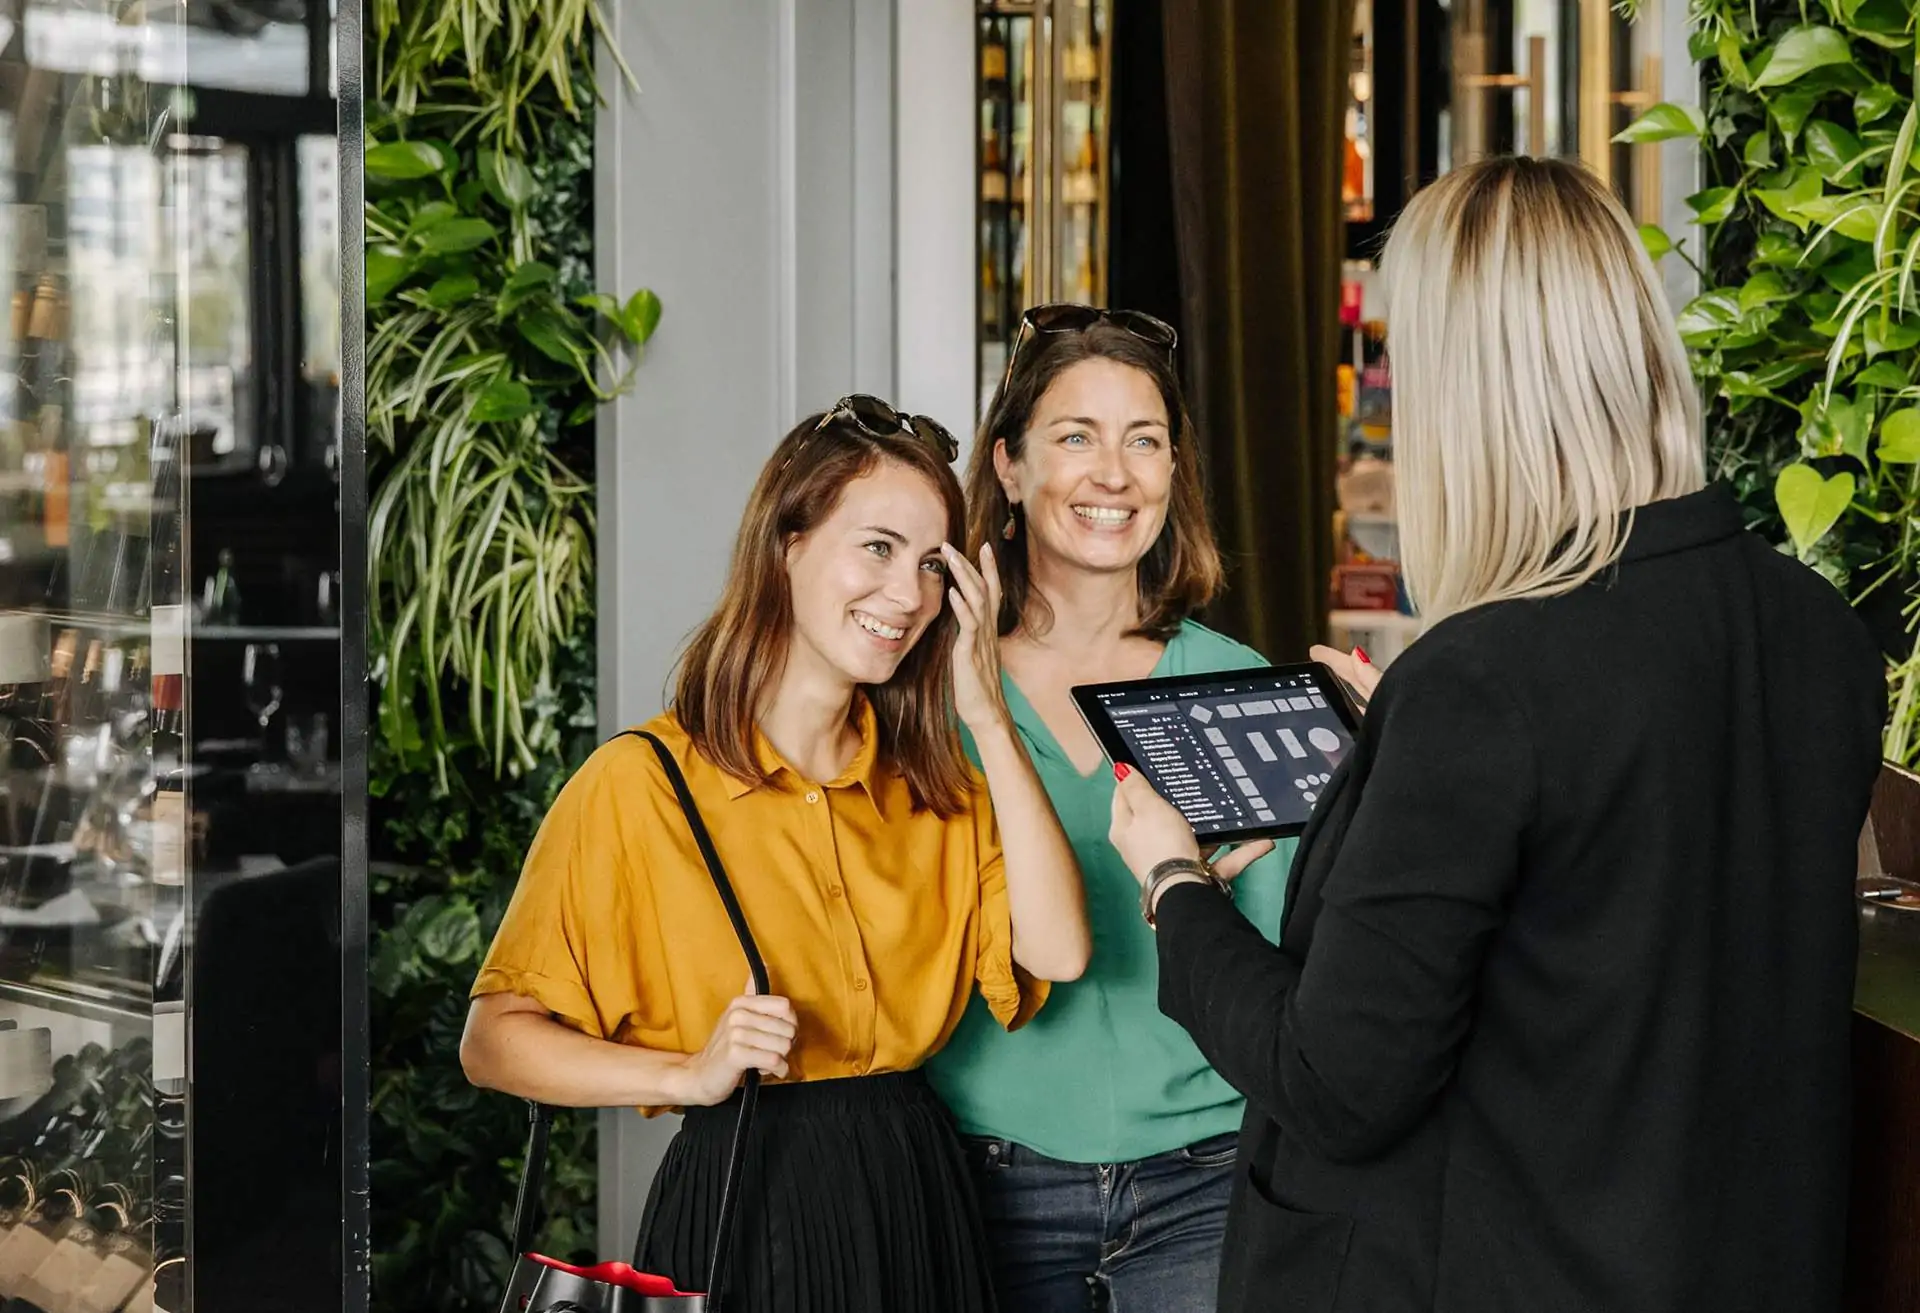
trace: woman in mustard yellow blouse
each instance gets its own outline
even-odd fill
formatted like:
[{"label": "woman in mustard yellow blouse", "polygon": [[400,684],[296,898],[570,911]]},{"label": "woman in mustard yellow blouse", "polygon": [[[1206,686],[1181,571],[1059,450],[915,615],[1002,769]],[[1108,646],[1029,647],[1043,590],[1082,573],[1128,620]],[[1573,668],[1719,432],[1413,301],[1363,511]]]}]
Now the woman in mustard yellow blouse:
[{"label": "woman in mustard yellow blouse", "polygon": [[[979,992],[1002,1026],[1017,1027],[1044,1001],[1047,981],[1078,977],[1091,949],[1074,857],[1012,726],[1001,692],[997,644],[998,583],[988,551],[977,570],[951,546],[965,531],[951,435],[871,397],[853,397],[786,435],[762,473],[744,516],[724,594],[682,659],[672,709],[648,723],[682,769],[768,969],[771,994],[752,995],[744,956],[660,761],[644,741],[624,735],[599,748],[562,791],[532,847],[512,902],[475,985],[461,1062],[475,1084],[558,1105],[684,1108],[688,1114],[654,1182],[637,1248],[637,1263],[695,1289],[704,1279],[741,1078],[750,1068],[767,1074],[749,1153],[727,1308],[786,1313],[976,1313],[993,1307],[978,1215],[949,1116],[918,1072]],[[955,736],[955,711],[977,744],[984,777],[970,766]]]}]

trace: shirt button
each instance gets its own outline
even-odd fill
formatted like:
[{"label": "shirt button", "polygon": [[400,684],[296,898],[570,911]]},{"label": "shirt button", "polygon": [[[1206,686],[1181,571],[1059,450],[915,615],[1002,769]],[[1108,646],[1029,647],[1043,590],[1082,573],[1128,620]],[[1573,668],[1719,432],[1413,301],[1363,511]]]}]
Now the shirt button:
[{"label": "shirt button", "polygon": [[865,992],[868,987],[868,981],[864,978],[856,978],[854,982],[854,987],[857,992]]},{"label": "shirt button", "polygon": [[818,793],[810,790],[805,796],[805,800],[810,804],[817,803],[819,799]]},{"label": "shirt button", "polygon": [[837,884],[829,887],[828,894],[833,898],[839,898],[843,896],[843,888]]}]

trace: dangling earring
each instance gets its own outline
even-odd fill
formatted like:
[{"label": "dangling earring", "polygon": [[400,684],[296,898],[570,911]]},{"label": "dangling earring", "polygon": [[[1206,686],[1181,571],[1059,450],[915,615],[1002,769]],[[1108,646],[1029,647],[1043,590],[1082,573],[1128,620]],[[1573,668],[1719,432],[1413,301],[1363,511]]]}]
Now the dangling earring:
[{"label": "dangling earring", "polygon": [[1003,540],[1010,542],[1014,540],[1017,534],[1018,527],[1017,514],[1014,508],[1010,506],[1008,518],[1002,532]]}]

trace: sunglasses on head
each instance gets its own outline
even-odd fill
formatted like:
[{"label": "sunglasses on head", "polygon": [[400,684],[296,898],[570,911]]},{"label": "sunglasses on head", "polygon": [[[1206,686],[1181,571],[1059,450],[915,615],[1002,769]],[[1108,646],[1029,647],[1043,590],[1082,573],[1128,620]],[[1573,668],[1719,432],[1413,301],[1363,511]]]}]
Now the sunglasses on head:
[{"label": "sunglasses on head", "polygon": [[884,400],[868,394],[852,394],[841,399],[825,413],[808,437],[808,441],[836,422],[849,421],[862,433],[875,438],[892,437],[904,432],[925,442],[950,463],[958,457],[959,444],[949,430],[929,417],[901,412]]},{"label": "sunglasses on head", "polygon": [[1023,312],[1020,327],[1009,353],[1005,380],[1010,378],[1020,349],[1030,333],[1035,336],[1085,331],[1102,322],[1108,323],[1151,345],[1165,350],[1170,358],[1178,340],[1177,331],[1164,321],[1144,312],[1124,309],[1110,310],[1074,303],[1050,303],[1029,308]]}]

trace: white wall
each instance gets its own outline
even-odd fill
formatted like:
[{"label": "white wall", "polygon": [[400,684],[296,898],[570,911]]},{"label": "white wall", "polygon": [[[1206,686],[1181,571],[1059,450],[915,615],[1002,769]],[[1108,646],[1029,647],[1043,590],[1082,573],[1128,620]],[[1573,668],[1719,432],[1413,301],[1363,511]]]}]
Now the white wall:
[{"label": "white wall", "polygon": [[971,0],[899,0],[895,17],[898,95],[896,125],[898,195],[894,202],[898,266],[897,351],[898,405],[937,418],[963,440],[962,463],[977,419],[975,323],[976,259],[974,175],[975,157],[974,5]]},{"label": "white wall", "polygon": [[[600,720],[606,734],[655,715],[678,648],[716,598],[745,497],[766,455],[794,421],[854,390],[894,392],[893,87],[892,0],[701,0],[697,3],[608,5],[614,40],[636,73],[641,92],[630,94],[603,52],[599,78],[612,101],[598,116],[595,191],[598,282],[617,296],[650,285],[664,301],[664,318],[630,393],[602,411],[598,445]],[[648,1184],[678,1119],[645,1122],[632,1112],[608,1112],[601,1121],[601,1251],[607,1257],[629,1255]]]}]

